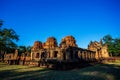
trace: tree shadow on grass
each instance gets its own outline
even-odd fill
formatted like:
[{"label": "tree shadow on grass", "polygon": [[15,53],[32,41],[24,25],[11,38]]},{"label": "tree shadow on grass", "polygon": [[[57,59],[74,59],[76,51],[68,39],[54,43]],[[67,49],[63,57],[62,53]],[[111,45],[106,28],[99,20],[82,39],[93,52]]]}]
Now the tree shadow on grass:
[{"label": "tree shadow on grass", "polygon": [[[28,76],[28,77],[35,74],[41,73],[48,70],[49,70],[44,68],[44,69],[34,70],[32,71],[32,69],[34,69],[35,67],[33,68],[33,67],[28,67],[28,68],[17,68],[17,69],[11,69],[11,70],[2,70],[2,71],[0,71],[0,80],[13,80],[14,78],[15,80],[18,79],[22,77],[24,78],[25,76]],[[23,70],[23,69],[25,70],[25,69],[31,69],[31,71],[22,71],[22,72],[20,70]],[[18,69],[19,71],[17,71]],[[32,68],[32,69],[31,68]]]},{"label": "tree shadow on grass", "polygon": [[86,68],[78,69],[63,71],[52,70],[46,69],[42,69],[34,71],[16,72],[16,70],[5,70],[1,72],[0,73],[0,80],[120,80],[120,66],[118,66],[111,64],[101,64],[103,65],[91,66]]},{"label": "tree shadow on grass", "polygon": [[[89,68],[83,69],[83,73],[81,73],[79,74],[85,76],[85,75],[90,77],[94,77],[94,78],[90,80],[96,79],[95,80],[120,80],[120,66],[111,64],[103,64],[95,66]],[[95,77],[96,77],[96,78],[95,79]],[[100,78],[101,78],[102,79],[100,79]]]},{"label": "tree shadow on grass", "polygon": [[0,68],[2,68],[6,66],[6,64],[0,64]]}]

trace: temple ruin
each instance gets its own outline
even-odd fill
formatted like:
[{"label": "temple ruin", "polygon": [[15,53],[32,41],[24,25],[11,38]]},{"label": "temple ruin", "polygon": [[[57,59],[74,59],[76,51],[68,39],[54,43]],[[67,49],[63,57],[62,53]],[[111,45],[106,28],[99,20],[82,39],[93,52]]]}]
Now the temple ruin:
[{"label": "temple ruin", "polygon": [[102,41],[102,40],[99,42],[96,41],[92,42],[92,40],[88,46],[88,49],[79,48],[76,43],[76,41],[74,37],[72,36],[66,36],[66,37],[62,39],[59,45],[58,44],[56,38],[52,37],[49,37],[44,43],[40,41],[35,41],[33,46],[31,50],[31,53],[23,53],[20,55],[18,55],[18,51],[14,51],[16,52],[13,54],[5,54],[4,57],[5,62],[13,64],[21,64],[38,66],[42,66],[51,67],[52,64],[52,68],[54,65],[62,65],[60,64],[68,65],[68,63],[73,65],[73,64],[75,65],[79,63],[79,64],[82,63],[87,63],[96,61],[101,60],[105,58],[109,57],[107,49],[107,45],[103,44]]}]

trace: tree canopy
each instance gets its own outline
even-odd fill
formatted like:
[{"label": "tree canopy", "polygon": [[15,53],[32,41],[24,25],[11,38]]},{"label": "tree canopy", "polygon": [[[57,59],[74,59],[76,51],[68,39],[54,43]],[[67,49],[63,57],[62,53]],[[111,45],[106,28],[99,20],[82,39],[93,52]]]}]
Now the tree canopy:
[{"label": "tree canopy", "polygon": [[19,46],[18,49],[20,53],[26,53],[24,52],[30,53],[31,52],[31,48],[33,47],[29,46]]},{"label": "tree canopy", "polygon": [[112,36],[111,35],[107,35],[103,37],[104,44],[107,44],[108,46],[108,51],[111,56],[120,56],[120,38],[112,38]]},{"label": "tree canopy", "polygon": [[3,26],[3,22],[4,21],[0,20],[0,49],[1,53],[4,52],[2,53],[7,52],[13,52],[11,51],[17,47],[17,46],[15,42],[19,40],[19,37],[13,29],[9,29],[1,27]]}]

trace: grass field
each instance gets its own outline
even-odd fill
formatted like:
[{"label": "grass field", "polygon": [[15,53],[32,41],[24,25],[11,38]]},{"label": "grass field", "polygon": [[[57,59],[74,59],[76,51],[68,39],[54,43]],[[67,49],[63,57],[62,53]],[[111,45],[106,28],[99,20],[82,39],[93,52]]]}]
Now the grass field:
[{"label": "grass field", "polygon": [[35,67],[26,66],[18,65],[8,65],[4,63],[0,63],[0,80],[120,80],[120,61],[117,61],[113,63],[101,64],[94,66],[92,66],[80,69],[76,69],[65,71],[61,71],[51,70],[43,68]]}]

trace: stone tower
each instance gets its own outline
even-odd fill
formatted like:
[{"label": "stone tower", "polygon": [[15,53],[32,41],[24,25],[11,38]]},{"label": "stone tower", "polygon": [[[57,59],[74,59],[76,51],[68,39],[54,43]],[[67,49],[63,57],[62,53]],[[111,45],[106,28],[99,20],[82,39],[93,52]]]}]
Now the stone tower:
[{"label": "stone tower", "polygon": [[44,48],[49,49],[53,48],[58,47],[57,43],[56,38],[52,37],[49,37],[45,43],[43,45]]},{"label": "stone tower", "polygon": [[105,58],[109,57],[107,45],[103,44],[102,40],[101,38],[100,42],[94,41],[93,43],[92,40],[88,46],[88,50],[95,51],[96,52],[95,57],[97,59]]},{"label": "stone tower", "polygon": [[67,47],[77,47],[76,41],[74,37],[72,36],[65,36],[67,37],[63,38],[60,44],[60,47],[64,48]]},{"label": "stone tower", "polygon": [[38,50],[43,48],[42,44],[43,43],[39,41],[35,41],[33,46],[32,49],[33,50]]}]

